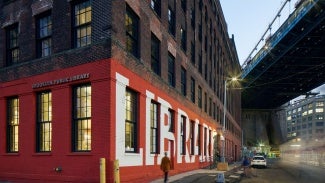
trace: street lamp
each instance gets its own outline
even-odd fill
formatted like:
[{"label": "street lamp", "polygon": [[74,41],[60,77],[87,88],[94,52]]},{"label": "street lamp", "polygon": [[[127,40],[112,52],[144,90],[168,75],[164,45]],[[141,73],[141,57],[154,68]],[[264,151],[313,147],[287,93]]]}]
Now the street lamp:
[{"label": "street lamp", "polygon": [[227,81],[237,81],[238,79],[234,77],[233,78],[225,79],[224,84],[224,98],[223,115],[223,125],[222,129],[223,133],[223,138],[221,139],[222,141],[222,153],[221,162],[225,162],[225,133],[226,129],[225,128],[226,118],[226,114],[227,106],[226,108],[227,102],[227,95],[226,97],[227,91],[226,93],[227,87]]}]

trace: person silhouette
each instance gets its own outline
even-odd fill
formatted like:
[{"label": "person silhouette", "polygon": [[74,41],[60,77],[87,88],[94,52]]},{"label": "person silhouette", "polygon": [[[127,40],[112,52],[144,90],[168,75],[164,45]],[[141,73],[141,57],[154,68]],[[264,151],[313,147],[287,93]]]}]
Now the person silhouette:
[{"label": "person silhouette", "polygon": [[160,168],[164,173],[164,183],[166,183],[168,179],[168,173],[171,167],[171,162],[169,158],[167,156],[167,152],[163,153],[166,155],[162,158]]}]

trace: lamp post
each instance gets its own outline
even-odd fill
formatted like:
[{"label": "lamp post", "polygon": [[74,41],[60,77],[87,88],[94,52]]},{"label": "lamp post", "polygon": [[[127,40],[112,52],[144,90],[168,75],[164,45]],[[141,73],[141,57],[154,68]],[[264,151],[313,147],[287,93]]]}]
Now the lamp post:
[{"label": "lamp post", "polygon": [[223,134],[223,138],[221,138],[222,142],[222,153],[221,162],[225,162],[225,131],[226,131],[225,127],[226,119],[226,114],[227,106],[226,108],[227,102],[227,91],[226,93],[227,87],[227,82],[228,80],[231,81],[235,81],[238,79],[234,77],[230,79],[226,79],[225,78],[224,85],[224,98],[223,115],[223,125],[222,130]]}]

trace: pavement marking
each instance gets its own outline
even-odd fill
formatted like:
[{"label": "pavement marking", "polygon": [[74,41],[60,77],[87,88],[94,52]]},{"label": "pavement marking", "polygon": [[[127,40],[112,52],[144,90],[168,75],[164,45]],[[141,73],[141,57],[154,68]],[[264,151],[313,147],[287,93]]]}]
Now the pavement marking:
[{"label": "pavement marking", "polygon": [[240,179],[240,176],[236,175],[230,175],[229,177],[233,178]]}]

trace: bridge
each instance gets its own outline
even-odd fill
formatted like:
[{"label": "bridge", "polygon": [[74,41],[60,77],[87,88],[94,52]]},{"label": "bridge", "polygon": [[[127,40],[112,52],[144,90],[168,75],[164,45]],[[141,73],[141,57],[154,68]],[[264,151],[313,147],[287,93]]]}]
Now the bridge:
[{"label": "bridge", "polygon": [[325,0],[300,0],[295,5],[295,9],[273,34],[271,32],[273,25],[277,23],[276,19],[280,17],[283,9],[290,0],[287,0],[283,5],[274,19],[252,52],[243,64],[241,77],[243,86],[242,93],[242,108],[249,109],[274,109],[299,96],[304,94],[325,83],[325,4]]}]

